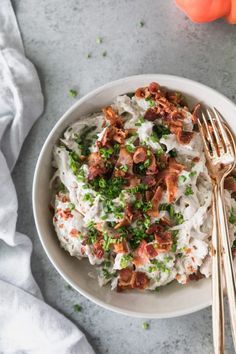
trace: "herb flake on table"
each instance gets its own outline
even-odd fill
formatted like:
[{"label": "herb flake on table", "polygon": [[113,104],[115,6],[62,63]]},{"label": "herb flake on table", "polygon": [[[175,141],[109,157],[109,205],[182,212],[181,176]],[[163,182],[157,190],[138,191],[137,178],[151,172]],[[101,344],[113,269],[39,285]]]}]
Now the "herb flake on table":
[{"label": "herb flake on table", "polygon": [[77,312],[81,312],[82,308],[81,305],[77,304],[76,303],[73,307],[74,311]]},{"label": "herb flake on table", "polygon": [[145,322],[143,322],[142,326],[144,330],[150,329],[148,328],[150,327],[149,323]]},{"label": "herb flake on table", "polygon": [[99,44],[101,44],[103,41],[102,37],[99,37],[99,35],[96,39],[96,43]]},{"label": "herb flake on table", "polygon": [[69,92],[69,96],[73,98],[77,97],[78,93],[76,90],[72,89],[70,89]]}]

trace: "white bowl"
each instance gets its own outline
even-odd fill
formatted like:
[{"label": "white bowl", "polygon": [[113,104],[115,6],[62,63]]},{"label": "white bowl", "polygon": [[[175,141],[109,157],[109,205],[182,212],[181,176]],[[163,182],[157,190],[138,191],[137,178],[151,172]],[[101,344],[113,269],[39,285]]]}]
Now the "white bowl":
[{"label": "white bowl", "polygon": [[110,290],[109,286],[100,288],[96,279],[92,279],[87,275],[92,268],[87,259],[80,261],[74,258],[60,248],[52,223],[52,218],[48,210],[48,206],[50,202],[49,182],[52,175],[51,161],[52,157],[52,148],[67,126],[76,121],[79,117],[99,110],[103,107],[112,103],[116,96],[135,91],[135,89],[155,81],[164,86],[181,92],[186,95],[190,103],[200,102],[210,106],[214,106],[221,112],[232,128],[236,132],[236,106],[228,99],[214,90],[196,82],[183,78],[172,76],[171,75],[141,75],[126,78],[109,83],[91,92],[76,102],[63,116],[57,123],[49,135],[43,147],[38,160],[33,181],[33,208],[36,225],[39,236],[46,253],[54,266],[66,281],[84,296],[107,309],[135,317],[158,318],[165,318],[179,316],[197,311],[211,305],[211,279],[204,279],[197,282],[192,281],[186,286],[180,285],[175,282],[164,287],[158,292],[140,292],[136,291],[119,293]]}]

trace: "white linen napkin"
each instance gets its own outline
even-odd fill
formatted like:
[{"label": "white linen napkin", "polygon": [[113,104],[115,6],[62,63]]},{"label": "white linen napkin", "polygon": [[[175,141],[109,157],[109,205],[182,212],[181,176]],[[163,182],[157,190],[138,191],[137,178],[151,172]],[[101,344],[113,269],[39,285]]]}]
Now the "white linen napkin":
[{"label": "white linen napkin", "polygon": [[28,237],[15,231],[18,207],[16,193],[10,173],[16,162],[23,142],[30,129],[43,110],[43,100],[39,80],[34,66],[26,59],[19,31],[10,0],[1,0],[0,11],[0,353],[30,353],[39,354],[68,353],[95,354],[84,336],[75,325],[44,302],[40,291],[32,276],[30,266],[30,259],[32,248],[31,242]]}]

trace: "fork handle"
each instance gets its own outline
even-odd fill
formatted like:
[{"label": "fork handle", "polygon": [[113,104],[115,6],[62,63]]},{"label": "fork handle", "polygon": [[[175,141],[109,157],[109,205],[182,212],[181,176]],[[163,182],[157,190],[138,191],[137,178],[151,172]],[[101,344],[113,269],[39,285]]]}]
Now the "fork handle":
[{"label": "fork handle", "polygon": [[219,192],[218,187],[215,183],[213,186],[213,201],[212,206],[213,218],[212,241],[212,322],[213,334],[214,354],[224,354],[224,313],[223,290],[223,283],[222,260],[222,253],[221,238],[219,232],[219,226],[217,220],[217,208],[218,204],[217,201],[219,197]]},{"label": "fork handle", "polygon": [[233,263],[231,247],[229,232],[228,225],[228,219],[225,206],[224,199],[224,178],[220,183],[217,203],[218,219],[221,237],[223,250],[223,259],[225,280],[227,292],[230,313],[232,334],[233,341],[234,343],[235,351],[236,353],[236,284]]}]

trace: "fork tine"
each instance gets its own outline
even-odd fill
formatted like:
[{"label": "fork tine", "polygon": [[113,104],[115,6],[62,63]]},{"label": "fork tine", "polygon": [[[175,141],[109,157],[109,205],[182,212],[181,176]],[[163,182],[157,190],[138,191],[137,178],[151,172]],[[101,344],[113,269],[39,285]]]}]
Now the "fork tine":
[{"label": "fork tine", "polygon": [[[213,129],[214,136],[217,144],[217,148],[219,149],[219,153],[221,154],[224,153],[225,149],[224,147],[224,143],[222,143],[222,139],[218,131],[219,129],[216,125],[215,120],[212,116],[213,111],[209,109],[206,109],[206,111],[210,121],[212,129]],[[216,121],[218,122],[217,119]]]},{"label": "fork tine", "polygon": [[[215,115],[215,118],[219,128],[220,132],[221,135],[226,148],[226,151],[230,151],[228,152],[233,153],[232,147],[232,143],[231,143],[227,133],[222,123],[222,119],[220,114],[214,106],[213,111]],[[230,133],[231,137],[233,143],[235,141]]]},{"label": "fork tine", "polygon": [[209,149],[209,147],[207,143],[203,127],[201,122],[199,118],[198,120],[198,125],[199,129],[202,139],[204,146],[205,152],[208,154],[210,154]]},{"label": "fork tine", "polygon": [[[210,151],[209,154],[209,155],[218,155],[217,152],[212,136],[210,131],[209,128],[206,117],[205,116],[203,112],[202,113],[202,118],[204,125],[205,130],[207,137],[206,137],[209,144],[212,151],[212,154],[211,153]],[[209,152],[209,147],[207,147],[207,148]],[[204,134],[204,130],[203,128],[203,132]]]}]

